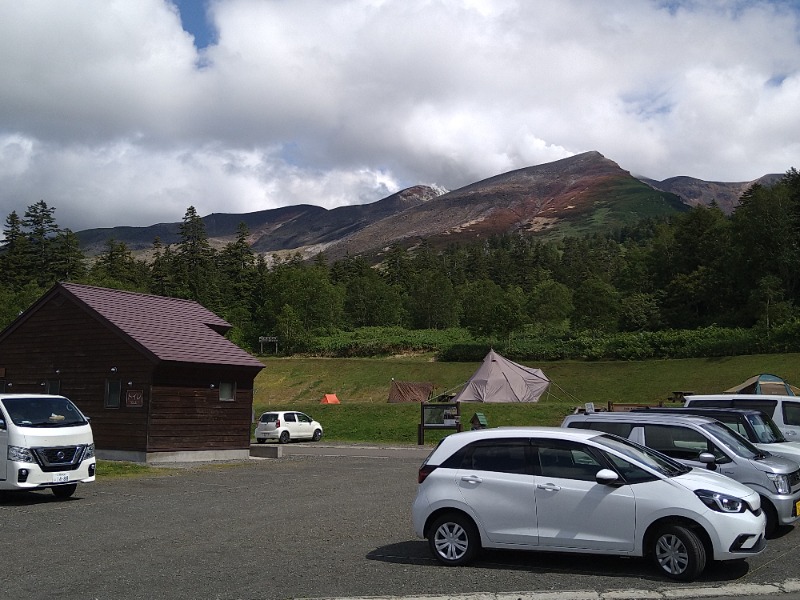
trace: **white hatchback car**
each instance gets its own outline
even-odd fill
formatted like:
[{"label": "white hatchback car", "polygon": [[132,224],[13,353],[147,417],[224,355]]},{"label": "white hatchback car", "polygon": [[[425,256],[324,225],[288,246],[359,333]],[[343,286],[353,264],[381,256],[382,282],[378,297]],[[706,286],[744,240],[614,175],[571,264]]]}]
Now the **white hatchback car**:
[{"label": "white hatchback car", "polygon": [[418,492],[411,511],[414,529],[419,538],[427,538],[433,555],[444,565],[462,565],[473,559],[482,547],[652,557],[661,573],[674,580],[691,581],[701,574],[708,560],[734,560],[756,555],[765,548],[765,518],[761,510],[759,495],[748,487],[709,470],[689,468],[653,450],[610,434],[587,430],[540,427],[517,427],[478,430],[453,434],[444,438],[420,467]]},{"label": "white hatchback car", "polygon": [[319,423],[304,413],[296,411],[269,411],[263,413],[260,417],[255,432],[255,438],[258,443],[264,443],[269,439],[276,440],[280,443],[287,443],[293,440],[306,440],[319,441],[323,433],[323,428]]}]

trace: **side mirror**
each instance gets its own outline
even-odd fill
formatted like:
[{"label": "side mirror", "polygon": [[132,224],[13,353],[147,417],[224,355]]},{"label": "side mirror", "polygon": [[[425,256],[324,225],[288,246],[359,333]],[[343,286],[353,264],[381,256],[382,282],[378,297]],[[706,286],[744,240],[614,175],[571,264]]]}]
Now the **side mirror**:
[{"label": "side mirror", "polygon": [[617,473],[609,469],[602,469],[598,471],[595,477],[597,483],[603,485],[612,485],[618,482],[619,478]]},{"label": "side mirror", "polygon": [[698,457],[699,462],[704,463],[709,470],[716,470],[717,466],[716,464],[716,460],[713,454],[708,452],[703,452]]}]

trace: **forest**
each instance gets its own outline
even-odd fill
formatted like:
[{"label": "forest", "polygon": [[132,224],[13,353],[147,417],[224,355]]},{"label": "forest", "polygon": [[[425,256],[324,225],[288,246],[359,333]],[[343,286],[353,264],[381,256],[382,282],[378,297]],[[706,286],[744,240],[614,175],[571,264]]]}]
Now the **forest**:
[{"label": "forest", "polygon": [[242,223],[234,240],[217,250],[211,246],[202,219],[190,205],[180,225],[180,242],[168,246],[155,239],[148,259],[134,256],[124,243],[109,239],[99,256],[86,257],[74,232],[58,227],[54,209],[42,200],[6,217],[0,259],[0,326],[5,327],[56,282],[67,281],[195,300],[233,324],[231,339],[250,351],[260,351],[259,338],[277,336],[281,354],[364,355],[433,349],[452,359],[479,359],[489,344],[517,358],[640,358],[792,351],[800,350],[800,174],[793,167],[773,186],[751,186],[731,216],[714,206],[700,206],[665,220],[646,220],[633,227],[600,235],[545,241],[529,235],[499,235],[475,244],[434,249],[423,242],[412,250],[396,245],[388,249],[377,266],[356,255],[331,263],[321,254],[311,261],[254,254],[248,244],[249,231]]}]

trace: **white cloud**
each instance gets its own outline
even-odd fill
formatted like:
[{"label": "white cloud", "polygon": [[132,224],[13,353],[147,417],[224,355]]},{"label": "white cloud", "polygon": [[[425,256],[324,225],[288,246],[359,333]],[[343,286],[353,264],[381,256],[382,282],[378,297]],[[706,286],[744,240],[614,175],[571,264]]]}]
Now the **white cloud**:
[{"label": "white cloud", "polygon": [[253,211],[300,203],[334,206],[372,201],[419,182],[452,189],[504,171],[556,160],[577,152],[597,150],[632,172],[656,178],[689,175],[709,180],[742,181],[794,167],[800,148],[800,51],[798,11],[787,2],[692,2],[553,0],[291,0],[213,0],[209,7],[219,42],[198,53],[168,0],[0,0],[0,165],[0,217],[42,199],[57,208],[59,224],[75,229],[179,221],[190,204],[200,213]]}]

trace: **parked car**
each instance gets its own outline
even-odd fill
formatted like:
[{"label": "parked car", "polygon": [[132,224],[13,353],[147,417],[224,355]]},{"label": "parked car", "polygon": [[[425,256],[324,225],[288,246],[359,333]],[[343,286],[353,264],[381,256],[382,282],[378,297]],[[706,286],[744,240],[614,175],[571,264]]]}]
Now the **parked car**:
[{"label": "parked car", "polygon": [[304,413],[296,411],[269,411],[263,413],[260,417],[255,432],[255,438],[258,443],[264,443],[268,440],[276,440],[280,443],[284,444],[294,440],[306,440],[319,441],[323,434],[323,429],[320,423]]},{"label": "parked car", "polygon": [[549,427],[512,427],[475,430],[449,435],[438,444],[419,469],[419,488],[412,507],[413,528],[418,537],[427,539],[432,554],[444,565],[463,565],[474,559],[483,547],[626,556],[652,556],[660,572],[673,580],[692,581],[702,572],[707,560],[735,560],[761,553],[765,546],[765,521],[758,493],[734,480],[705,469],[693,469],[638,444],[601,432]]},{"label": "parked car", "polygon": [[687,407],[669,408],[663,407],[636,408],[631,412],[658,412],[668,414],[692,414],[714,418],[724,424],[759,448],[771,453],[800,463],[800,441],[790,442],[786,439],[777,424],[767,415],[760,410],[748,409],[721,408]]},{"label": "parked car", "polygon": [[775,395],[726,393],[727,394],[697,395],[693,394],[685,396],[685,407],[708,407],[753,409],[760,410],[771,417],[786,436],[789,441],[800,441],[800,397]]},{"label": "parked car", "polygon": [[797,462],[762,451],[715,419],[696,415],[650,414],[630,412],[601,412],[570,415],[562,422],[562,426],[597,430],[615,434],[647,446],[692,467],[706,467],[736,480],[759,493],[767,521],[766,530],[769,536],[781,525],[790,525],[800,519],[800,466]]}]

